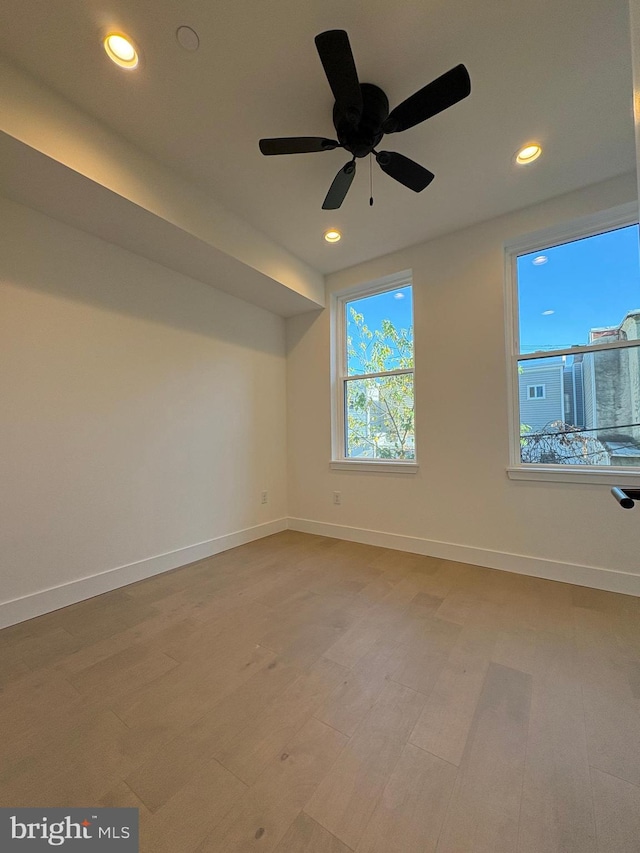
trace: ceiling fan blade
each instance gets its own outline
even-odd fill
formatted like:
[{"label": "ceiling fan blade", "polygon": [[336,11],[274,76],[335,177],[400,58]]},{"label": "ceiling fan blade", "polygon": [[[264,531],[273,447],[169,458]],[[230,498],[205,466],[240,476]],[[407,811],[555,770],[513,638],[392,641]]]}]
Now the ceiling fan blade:
[{"label": "ceiling fan blade", "polygon": [[343,30],[330,30],[319,34],[315,38],[316,46],[326,75],[337,105],[340,111],[344,113],[353,124],[358,124],[363,110],[363,100],[354,60],[347,33]]},{"label": "ceiling fan blade", "polygon": [[382,170],[397,181],[417,193],[426,188],[434,180],[434,174],[414,161],[396,152],[383,151],[376,153],[376,159]]},{"label": "ceiling fan blade", "polygon": [[402,131],[412,127],[428,119],[453,105],[468,96],[471,90],[471,84],[468,72],[464,65],[459,64],[427,85],[404,101],[391,112],[383,125],[384,133],[392,133]]},{"label": "ceiling fan blade", "polygon": [[337,141],[318,137],[288,137],[286,138],[275,138],[261,139],[259,142],[259,147],[262,154],[267,155],[274,155],[317,152],[334,149],[341,146]]},{"label": "ceiling fan blade", "polygon": [[344,200],[355,175],[356,166],[354,161],[350,161],[338,172],[331,185],[321,208],[327,210],[332,210],[340,208]]}]

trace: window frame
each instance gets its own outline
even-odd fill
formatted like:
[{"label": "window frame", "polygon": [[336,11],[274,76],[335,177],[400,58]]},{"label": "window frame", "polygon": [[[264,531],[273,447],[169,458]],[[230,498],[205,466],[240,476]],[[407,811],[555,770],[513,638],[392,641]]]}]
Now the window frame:
[{"label": "window frame", "polygon": [[413,276],[411,270],[406,270],[362,284],[359,284],[331,294],[331,364],[332,386],[331,391],[332,405],[331,468],[339,470],[352,470],[383,473],[416,473],[418,469],[417,435],[416,434],[415,458],[411,460],[365,459],[347,457],[345,444],[346,434],[346,382],[357,377],[347,375],[347,367],[345,307],[348,302],[409,286],[411,287],[412,313],[414,333],[414,363],[412,371],[404,370],[392,370],[377,374],[362,374],[364,378],[413,372],[414,411],[414,432],[416,425],[415,417],[416,405],[415,307],[413,296]]},{"label": "window frame", "polygon": [[509,435],[509,461],[506,469],[509,479],[613,485],[640,485],[640,470],[622,466],[564,465],[541,463],[522,463],[520,455],[520,432],[518,362],[548,357],[639,346],[640,341],[619,341],[601,344],[595,348],[591,345],[555,350],[550,353],[519,353],[519,331],[517,258],[522,255],[546,250],[570,242],[639,223],[639,208],[635,201],[509,240],[504,243],[505,271],[504,279],[505,327]]},{"label": "window frame", "polygon": [[[533,384],[527,386],[527,401],[546,400],[546,384],[542,383],[540,384]],[[537,389],[541,389],[542,392],[539,396],[537,393]],[[535,391],[531,394],[531,390]]]}]

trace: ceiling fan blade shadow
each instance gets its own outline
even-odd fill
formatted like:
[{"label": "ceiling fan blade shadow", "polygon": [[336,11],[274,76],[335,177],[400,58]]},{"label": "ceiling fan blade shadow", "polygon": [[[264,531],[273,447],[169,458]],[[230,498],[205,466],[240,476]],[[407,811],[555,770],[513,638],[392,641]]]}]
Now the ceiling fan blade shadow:
[{"label": "ceiling fan blade shadow", "polygon": [[383,151],[376,153],[376,160],[384,172],[405,186],[417,193],[425,189],[435,178],[434,174],[416,162],[396,152]]},{"label": "ceiling fan blade shadow", "polygon": [[355,161],[350,161],[340,169],[333,181],[322,205],[322,209],[329,210],[337,209],[341,206],[354,178],[356,169]]},{"label": "ceiling fan blade shadow", "polygon": [[277,138],[259,139],[259,146],[260,150],[263,155],[274,155],[304,153],[310,153],[331,150],[341,146],[337,141],[319,137],[287,137],[285,138]]},{"label": "ceiling fan blade shadow", "polygon": [[330,30],[315,36],[315,42],[318,53],[338,108],[353,124],[357,124],[362,114],[363,108],[363,100],[356,68],[347,33],[343,30]]},{"label": "ceiling fan blade shadow", "polygon": [[393,133],[406,130],[428,119],[455,104],[469,95],[471,90],[471,84],[469,74],[465,66],[460,63],[412,95],[391,111],[383,126],[384,133]]}]

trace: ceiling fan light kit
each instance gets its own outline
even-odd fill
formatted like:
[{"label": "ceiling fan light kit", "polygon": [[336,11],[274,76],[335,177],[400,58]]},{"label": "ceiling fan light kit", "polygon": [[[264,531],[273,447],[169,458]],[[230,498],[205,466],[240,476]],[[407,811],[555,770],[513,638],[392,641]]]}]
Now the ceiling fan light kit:
[{"label": "ceiling fan light kit", "polygon": [[461,64],[456,66],[412,95],[390,112],[388,98],[382,89],[377,86],[359,81],[347,33],[342,30],[330,30],[316,35],[315,44],[335,101],[333,109],[333,121],[338,141],[319,137],[296,137],[261,139],[258,146],[263,155],[273,155],[317,152],[343,148],[353,156],[338,172],[331,185],[322,205],[323,209],[338,209],[343,202],[354,178],[356,170],[356,159],[374,155],[379,166],[388,175],[415,192],[420,192],[432,182],[434,174],[416,162],[396,152],[375,150],[385,135],[404,131],[436,115],[469,95],[471,88],[468,70]]}]

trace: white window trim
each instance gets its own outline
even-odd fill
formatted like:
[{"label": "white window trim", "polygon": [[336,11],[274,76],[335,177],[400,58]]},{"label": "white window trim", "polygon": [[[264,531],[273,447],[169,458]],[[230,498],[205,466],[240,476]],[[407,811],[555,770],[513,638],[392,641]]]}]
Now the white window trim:
[{"label": "white window trim", "polygon": [[[546,385],[543,383],[534,383],[536,384],[527,385],[527,401],[546,400]],[[539,397],[535,391],[538,387],[542,389],[542,393]],[[534,393],[532,396],[530,393],[531,389],[534,389]]]},{"label": "white window trim", "polygon": [[[416,440],[416,459],[409,461],[374,459],[356,459],[345,457],[345,430],[344,393],[343,386],[346,373],[346,333],[344,304],[356,298],[362,298],[386,291],[411,286],[413,299],[413,283],[412,270],[405,270],[368,283],[364,285],[360,284],[333,294],[331,298],[331,336],[332,458],[330,462],[330,469],[395,474],[413,474],[418,472],[417,451],[417,436]],[[415,339],[414,334],[414,413],[416,400]],[[404,373],[409,372],[402,370],[388,373]]]},{"label": "white window trim", "polygon": [[[633,202],[504,242],[505,254],[505,322],[509,431],[509,463],[506,469],[509,479],[536,481],[631,486],[637,487],[640,483],[640,471],[621,466],[586,466],[529,464],[520,462],[519,421],[519,390],[517,366],[518,361],[583,352],[592,350],[592,346],[578,347],[546,353],[519,354],[519,323],[517,297],[517,256],[552,248],[564,243],[638,223],[638,204]],[[621,341],[600,345],[598,349],[611,349],[638,345],[635,341]]]}]

